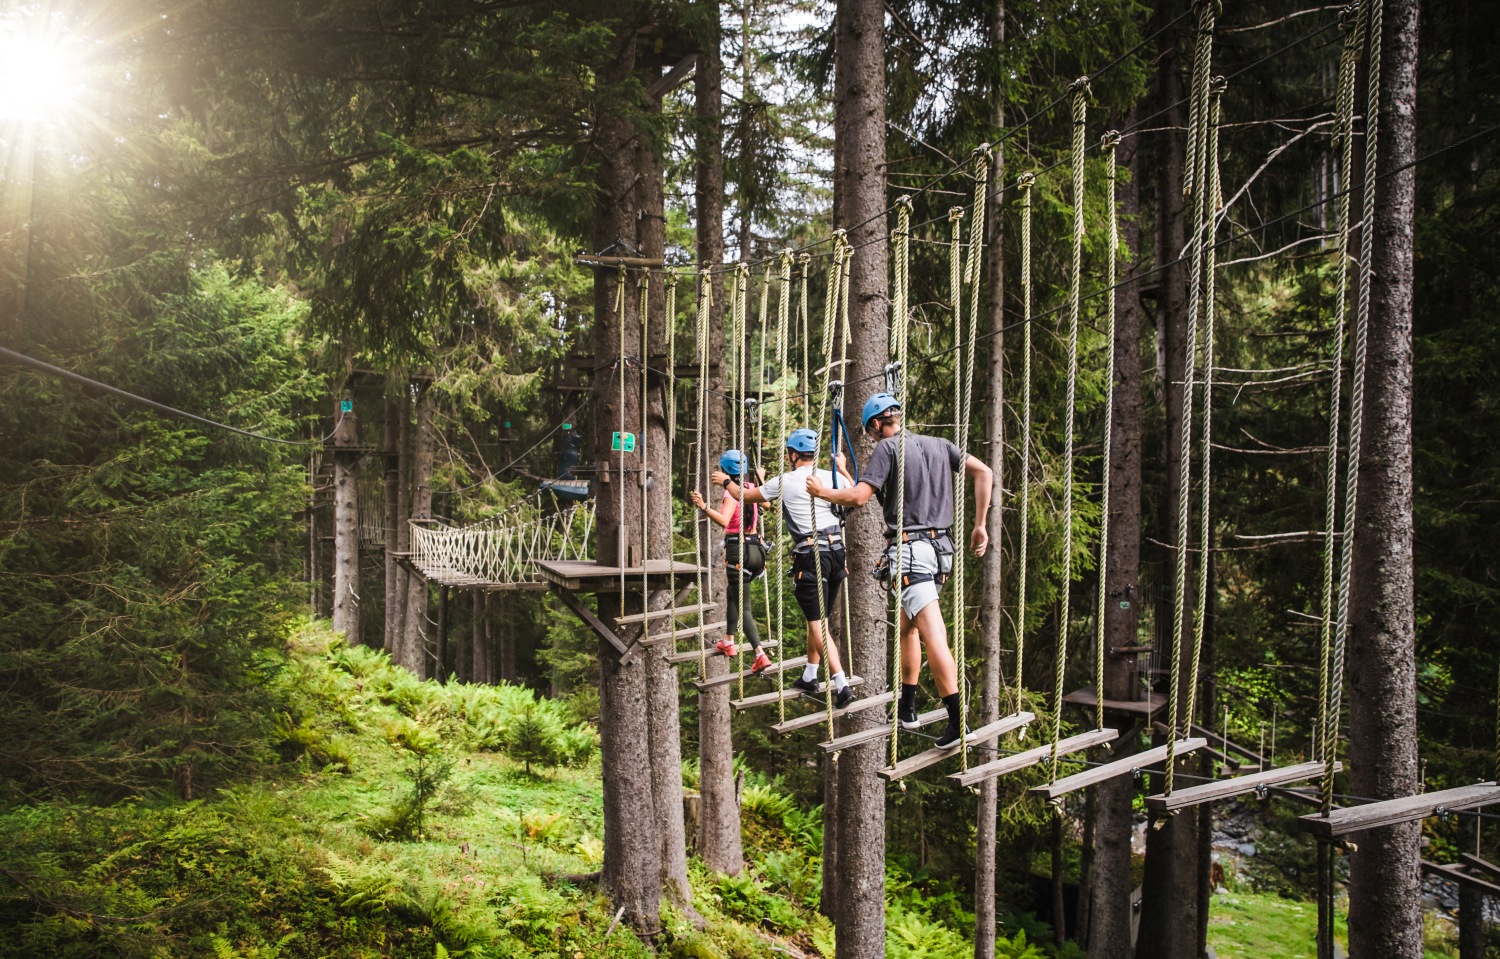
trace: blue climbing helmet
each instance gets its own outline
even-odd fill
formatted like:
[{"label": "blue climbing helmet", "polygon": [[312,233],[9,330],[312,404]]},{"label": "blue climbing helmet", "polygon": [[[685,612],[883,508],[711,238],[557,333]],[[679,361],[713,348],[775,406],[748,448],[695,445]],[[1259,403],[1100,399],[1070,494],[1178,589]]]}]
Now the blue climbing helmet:
[{"label": "blue climbing helmet", "polygon": [[785,445],[787,449],[801,453],[812,453],[816,452],[818,433],[808,428],[799,428],[791,433],[787,438]]},{"label": "blue climbing helmet", "polygon": [[867,430],[872,419],[893,408],[900,409],[900,402],[888,393],[880,392],[871,396],[865,401],[862,412],[862,423]]},{"label": "blue climbing helmet", "polygon": [[731,449],[727,451],[720,457],[719,464],[723,472],[731,476],[743,476],[747,470],[746,456],[738,450]]}]

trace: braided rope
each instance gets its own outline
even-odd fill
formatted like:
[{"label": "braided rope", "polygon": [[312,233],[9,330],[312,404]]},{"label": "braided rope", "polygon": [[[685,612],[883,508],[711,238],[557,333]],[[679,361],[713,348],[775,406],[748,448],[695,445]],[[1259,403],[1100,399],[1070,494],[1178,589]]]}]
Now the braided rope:
[{"label": "braided rope", "polygon": [[[638,352],[642,359],[640,366],[640,431],[638,443],[640,470],[638,475],[641,494],[641,579],[643,610],[649,605],[650,595],[648,570],[649,554],[649,502],[646,445],[649,423],[648,378],[649,354],[649,315],[650,273],[642,270],[638,283],[638,314],[640,326],[640,343]],[[642,624],[642,635],[649,635],[656,624],[648,619]],[[675,621],[670,625],[675,629]]]},{"label": "braided rope", "polygon": [[664,411],[666,419],[667,468],[668,536],[667,560],[670,613],[670,629],[672,633],[672,652],[676,652],[677,591],[675,578],[676,560],[675,539],[676,529],[671,480],[673,470],[676,433],[676,412],[677,398],[675,366],[676,362],[676,310],[678,277],[675,271],[668,271],[664,277],[665,295],[664,318],[665,322],[667,387],[664,394]]},{"label": "braided rope", "polygon": [[1107,566],[1109,555],[1109,527],[1110,523],[1113,420],[1113,402],[1116,378],[1115,340],[1117,303],[1116,291],[1118,251],[1119,247],[1117,189],[1117,148],[1121,138],[1118,130],[1105,132],[1101,140],[1106,159],[1107,209],[1106,327],[1106,384],[1102,465],[1096,626],[1095,677],[1096,704],[1095,709],[1096,728],[1104,729],[1104,664],[1106,653]]},{"label": "braided rope", "polygon": [[[909,552],[904,529],[906,498],[905,484],[907,439],[908,433],[904,423],[898,435],[896,465],[896,488],[898,492],[895,531],[895,560],[891,567],[894,584],[895,611],[892,620],[893,637],[891,666],[893,701],[891,734],[889,740],[889,759],[892,766],[898,761],[899,699],[901,680],[902,619],[905,582],[904,570]],[[897,226],[892,238],[895,273],[891,302],[891,346],[893,359],[897,366],[897,375],[893,384],[896,399],[905,403],[905,367],[908,312],[911,198],[903,195],[897,202]],[[909,412],[903,404],[901,417],[906,421]]]},{"label": "braided rope", "polygon": [[[1326,816],[1333,809],[1332,778],[1327,772],[1330,750],[1329,703],[1332,678],[1331,665],[1336,596],[1334,572],[1335,567],[1342,399],[1342,363],[1348,307],[1348,290],[1351,266],[1351,195],[1347,189],[1342,192],[1337,204],[1339,272],[1334,341],[1330,349],[1330,404],[1325,481],[1325,538],[1322,559],[1322,613],[1320,626],[1319,711],[1317,734],[1322,751],[1318,756],[1325,764],[1325,774],[1321,784],[1321,810]],[[1346,33],[1337,82],[1337,134],[1341,147],[1341,171],[1346,181],[1352,169],[1355,77],[1363,15],[1362,9],[1357,17],[1344,16],[1342,22]]]},{"label": "braided rope", "polygon": [[[1187,336],[1183,374],[1179,453],[1179,483],[1174,592],[1171,670],[1168,705],[1169,731],[1163,793],[1170,795],[1174,785],[1179,716],[1178,708],[1182,678],[1181,659],[1184,633],[1191,489],[1191,450],[1195,365],[1201,296],[1204,235],[1202,190],[1194,204],[1194,227],[1188,259],[1190,271]],[[1193,108],[1188,136],[1185,194],[1193,194],[1193,185],[1203,182],[1205,174],[1208,81],[1210,71],[1216,2],[1199,2],[1199,27],[1193,74]],[[1187,679],[1195,689],[1198,677],[1194,674]],[[1191,713],[1182,722],[1190,729]]]},{"label": "braided rope", "polygon": [[[850,252],[846,234],[842,231],[835,231],[833,239],[833,252],[828,269],[828,286],[826,295],[823,336],[823,356],[830,358],[824,372],[824,394],[831,389],[833,365],[832,360],[833,339],[839,313],[839,302],[844,285],[841,278]],[[827,602],[821,570],[821,552],[817,539],[816,505],[810,496],[808,507],[815,582],[822,643],[826,654],[831,632],[827,614]],[[827,734],[830,742],[835,736],[832,685],[831,680],[825,688],[824,700]],[[819,411],[819,422],[812,470],[816,472],[824,429],[824,421],[829,411],[829,402],[826,398]],[[803,267],[805,277],[808,264],[804,260]]]},{"label": "braided rope", "polygon": [[[700,270],[698,274],[699,285],[695,342],[700,379],[697,394],[697,454],[695,458],[694,490],[704,489],[708,451],[706,430],[707,422],[707,410],[708,330],[713,290],[711,275]],[[705,593],[705,570],[711,575],[711,563],[706,555],[702,532],[708,517],[695,510],[693,525],[696,588],[700,605],[708,598],[712,591],[711,578]],[[698,616],[699,680],[706,679],[706,643],[704,617]]]},{"label": "braided rope", "polygon": [[1050,756],[1051,775],[1055,781],[1057,775],[1058,743],[1061,738],[1062,710],[1069,635],[1069,600],[1072,577],[1074,462],[1079,329],[1081,305],[1082,252],[1085,229],[1084,207],[1085,163],[1085,147],[1088,83],[1086,77],[1074,82],[1072,93],[1072,183],[1073,225],[1068,314],[1068,355],[1063,462],[1063,515],[1061,599],[1056,651],[1054,712]]},{"label": "braided rope", "polygon": [[[781,254],[779,266],[778,327],[776,367],[780,374],[778,438],[782,444],[786,441],[788,421],[787,352],[790,317],[793,255],[788,249]],[[780,639],[785,636],[784,619],[785,537],[777,536],[773,557],[776,599],[775,607],[776,636]],[[776,672],[777,682],[778,723],[786,722],[784,686],[784,670],[779,668]],[[777,511],[767,510],[768,515]],[[776,521],[781,522],[779,512]]]},{"label": "braided rope", "polygon": [[[957,444],[967,459],[972,417],[973,380],[976,360],[976,349],[980,299],[980,278],[991,153],[986,143],[974,151],[974,191],[972,201],[965,276],[970,296],[968,314],[970,319],[967,336],[961,416],[962,440]],[[955,588],[956,621],[966,622],[968,615],[965,578],[962,572]],[[966,722],[972,695],[968,672],[960,658],[960,669],[961,715]],[[965,771],[969,762],[965,741],[962,761]],[[964,565],[960,547],[956,568],[961,570]],[[963,499],[964,492],[961,487],[956,498],[960,503]],[[966,468],[960,472],[960,483],[967,476]],[[976,522],[986,519],[975,515]],[[967,737],[966,725],[962,736]]]},{"label": "braided rope", "polygon": [[1336,757],[1349,619],[1358,483],[1358,472],[1361,455],[1364,395],[1373,274],[1374,228],[1378,157],[1383,16],[1383,0],[1368,0],[1369,8],[1367,23],[1369,41],[1365,143],[1366,151],[1361,238],[1360,280],[1355,323],[1345,486],[1344,536],[1341,546],[1340,589],[1331,674],[1323,792],[1331,794],[1334,763]]},{"label": "braided rope", "polygon": [[1197,678],[1200,668],[1208,602],[1211,537],[1211,514],[1212,390],[1214,381],[1216,264],[1215,240],[1221,205],[1218,148],[1221,98],[1225,85],[1223,78],[1216,78],[1211,84],[1206,147],[1206,191],[1204,198],[1206,236],[1203,262],[1202,415],[1200,517],[1200,555],[1194,622],[1193,650],[1189,675],[1195,678],[1188,690],[1186,713],[1189,723],[1196,707]]},{"label": "braided rope", "polygon": [[[972,354],[964,339],[963,282],[964,266],[962,229],[965,210],[956,206],[949,210],[950,234],[950,291],[954,321],[954,341],[958,352],[954,380],[954,443],[963,452],[967,452],[968,417],[967,390],[970,385],[963,376],[963,366],[972,363]],[[960,750],[963,768],[967,770],[967,698],[965,684],[966,643],[965,562],[960,550],[956,554],[951,577],[953,584],[953,648],[960,698]],[[954,532],[967,529],[965,486],[966,472],[961,468],[954,478]],[[972,314],[969,319],[971,328],[975,319]]]},{"label": "braided rope", "polygon": [[624,316],[625,310],[625,286],[627,272],[623,262],[619,268],[616,289],[615,316],[619,330],[617,368],[619,380],[619,415],[618,426],[620,446],[619,454],[618,491],[619,513],[617,519],[617,564],[620,570],[619,615],[624,616],[625,592],[625,568],[626,564],[624,526],[625,506],[625,462],[624,437],[626,425],[624,419],[626,396],[625,370],[626,360],[626,342]]},{"label": "braided rope", "polygon": [[[747,321],[749,288],[753,280],[747,263],[742,261],[737,266],[735,274],[735,289],[733,301],[733,325],[734,329],[736,382],[735,387],[735,448],[740,450],[743,464],[749,460],[745,454],[746,444],[745,400],[747,395],[748,358]],[[742,472],[737,485],[739,492],[737,507],[739,520],[739,566],[734,571],[739,600],[738,612],[741,619],[749,601],[743,575],[745,534],[744,491],[748,477]],[[737,645],[736,666],[739,698],[744,699],[744,681],[741,657]],[[725,627],[743,639],[741,624],[727,622]]]},{"label": "braided rope", "polygon": [[1023,308],[1022,329],[1022,411],[1019,497],[1020,501],[1016,627],[1016,659],[1015,712],[1022,711],[1024,692],[1023,681],[1027,610],[1027,587],[1030,511],[1030,491],[1032,432],[1032,355],[1033,351],[1032,310],[1032,191],[1035,181],[1035,175],[1028,173],[1020,175],[1017,184],[1022,200],[1021,240],[1021,281]]}]

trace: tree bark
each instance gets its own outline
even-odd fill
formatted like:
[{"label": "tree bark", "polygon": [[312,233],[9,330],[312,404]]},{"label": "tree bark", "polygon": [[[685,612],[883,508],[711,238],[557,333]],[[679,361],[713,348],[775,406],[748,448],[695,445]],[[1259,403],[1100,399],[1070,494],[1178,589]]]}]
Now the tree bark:
[{"label": "tree bark", "polygon": [[[416,426],[412,438],[412,486],[410,516],[415,521],[429,520],[432,515],[432,481],[436,441],[435,418],[435,397],[430,387],[424,387],[417,401]],[[408,574],[408,582],[404,636],[396,661],[420,678],[426,678],[428,671],[427,631],[428,583],[423,576]]]},{"label": "tree bark", "polygon": [[[734,876],[744,868],[739,806],[734,781],[730,685],[722,684],[699,692],[699,756],[701,800],[697,849],[703,863],[716,872]],[[697,121],[696,158],[697,259],[704,268],[718,267],[724,260],[724,165],[722,145],[722,68],[719,31],[716,27],[705,41],[695,76],[695,109]],[[708,419],[702,435],[695,435],[693,454],[701,464],[724,446],[725,425],[722,404],[710,400],[706,405]],[[707,357],[712,358],[724,356],[724,282],[717,272],[708,281],[713,291],[708,327]],[[710,568],[716,560],[712,533],[713,525],[695,510],[692,522],[700,523],[702,550],[697,562]],[[715,398],[723,391],[722,368],[717,363],[700,372],[701,382]],[[709,600],[725,610],[725,576],[710,577]],[[710,656],[706,661],[706,677],[720,676],[729,670],[728,659]]]},{"label": "tree bark", "polygon": [[[1116,377],[1111,396],[1112,418],[1110,490],[1109,551],[1104,564],[1106,583],[1103,615],[1106,650],[1103,692],[1108,699],[1136,699],[1134,655],[1116,655],[1108,651],[1136,643],[1140,540],[1142,447],[1141,312],[1136,263],[1121,263],[1119,273],[1126,281],[1116,293],[1116,320],[1113,346]],[[1131,843],[1135,786],[1132,777],[1116,777],[1097,786],[1094,836],[1092,897],[1087,938],[1091,959],[1128,959],[1131,953]],[[1119,168],[1123,171],[1118,191],[1122,251],[1140,251],[1138,138],[1127,138],[1118,147]],[[1121,741],[1112,755],[1116,759],[1135,749],[1134,736]],[[1136,112],[1133,108],[1121,119],[1124,127],[1133,126]]]},{"label": "tree bark", "polygon": [[[600,641],[601,744],[603,764],[604,859],[600,883],[627,923],[643,936],[656,933],[660,928],[659,903],[662,884],[662,848],[654,798],[650,686],[653,666],[644,655],[625,665],[611,647]],[[625,563],[640,550],[641,471],[645,451],[638,442],[635,452],[611,452],[612,433],[635,430],[640,420],[640,390],[623,367],[616,374],[625,378],[623,392],[615,376],[595,376],[593,391],[594,416],[590,452],[596,465],[597,493],[596,559],[603,564]],[[621,240],[634,243],[641,214],[648,211],[641,194],[641,173],[634,141],[643,134],[632,109],[614,98],[602,101],[597,115],[593,147],[598,171],[591,239],[596,252],[617,247]],[[601,359],[643,355],[634,281],[602,267],[595,272],[594,298],[596,353]],[[627,83],[638,70],[636,34],[627,27],[618,35],[618,54],[601,70],[600,85],[608,89]],[[632,612],[642,610],[645,596],[628,590],[623,596],[600,595],[601,612]],[[616,310],[616,289],[624,283],[623,310]]]},{"label": "tree bark", "polygon": [[472,599],[471,652],[470,682],[488,684],[493,682],[487,626],[488,592],[483,590],[474,590]]},{"label": "tree bark", "polygon": [[343,633],[348,646],[360,644],[359,559],[359,539],[356,470],[359,455],[353,448],[358,442],[358,420],[354,413],[341,413],[340,400],[336,399],[333,413],[337,426],[333,436],[334,483],[334,583],[332,609],[333,630]]},{"label": "tree bark", "polygon": [[[1348,657],[1350,686],[1349,744],[1350,788],[1354,794],[1381,800],[1416,794],[1418,787],[1415,651],[1412,415],[1413,353],[1412,335],[1415,172],[1408,165],[1414,158],[1419,3],[1415,0],[1386,0],[1384,11],[1377,170],[1366,172],[1366,188],[1376,187],[1369,331],[1357,509],[1352,538],[1354,560]],[[1420,822],[1365,832],[1350,862],[1350,956],[1416,959],[1423,954],[1419,860]]]},{"label": "tree bark", "polygon": [[[987,525],[993,545],[981,562],[979,634],[982,664],[979,723],[986,724],[997,720],[1001,713],[1002,662],[1001,657],[1004,591],[1005,386],[1006,382],[1003,205],[995,200],[987,203],[984,233],[987,243],[984,267],[990,284],[986,305],[990,355],[984,448],[980,453],[994,471]],[[976,823],[974,959],[993,959],[997,934],[996,896],[996,851],[999,781],[991,778],[980,785]],[[990,25],[992,47],[999,52],[1005,41],[1006,0],[996,2]],[[995,148],[989,172],[992,192],[1003,187],[1006,169],[1003,146]],[[1005,103],[998,79],[991,90],[993,130],[1004,129]]]},{"label": "tree bark", "polygon": [[[1178,498],[1191,492],[1179,488],[1179,440],[1183,410],[1181,387],[1186,363],[1188,268],[1179,258],[1186,247],[1189,226],[1182,190],[1185,116],[1182,107],[1183,32],[1175,30],[1163,33],[1158,52],[1157,101],[1166,108],[1162,124],[1166,129],[1156,143],[1156,261],[1163,266],[1157,317],[1157,362],[1166,418],[1162,450],[1165,483],[1159,510],[1158,530],[1161,542],[1176,543]],[[1141,959],[1192,959],[1197,938],[1197,811],[1191,808],[1164,820],[1158,828],[1148,829],[1146,867],[1137,955]],[[1157,611],[1157,649],[1164,652],[1156,660],[1177,671],[1179,683],[1197,681],[1183,672],[1190,667],[1191,636],[1183,635],[1182,662],[1172,663],[1163,657],[1169,648],[1173,597],[1165,594]],[[1156,11],[1160,23],[1168,22],[1177,12],[1177,4],[1166,4]],[[1175,556],[1166,555],[1167,564],[1175,562]]]},{"label": "tree bark", "polygon": [[[845,392],[844,409],[850,423],[857,424],[865,393],[874,391],[864,378],[879,374],[885,365],[889,325],[888,264],[885,181],[885,107],[884,4],[879,0],[838,0],[835,16],[835,139],[839,146],[835,175],[835,225],[846,230],[854,251],[850,267],[851,364],[843,379],[862,386]],[[884,956],[885,782],[876,775],[888,747],[878,741],[845,751],[838,761],[839,856],[836,877],[825,868],[824,882],[838,882],[836,921],[838,959],[880,959]],[[846,669],[856,664],[872,690],[886,687],[888,635],[884,622],[886,597],[866,579],[884,547],[880,509],[873,507],[854,511],[848,526],[850,541],[848,548],[851,650],[846,650]],[[881,710],[866,710],[839,721],[842,734],[879,722]],[[866,460],[873,445],[856,425],[858,458]]]},{"label": "tree bark", "polygon": [[[402,474],[400,470],[401,418],[405,412],[401,395],[388,393],[384,400],[383,435],[383,498],[385,534],[384,543],[384,614],[383,647],[388,652],[393,651],[404,622],[401,612],[404,584],[401,579],[401,569],[395,555],[401,548],[398,544],[398,527],[405,527],[400,505],[400,491]],[[387,384],[388,392],[393,384]]]},{"label": "tree bark", "polygon": [[[398,398],[396,505],[397,518],[394,531],[397,552],[408,552],[410,548],[410,527],[408,522],[411,498],[410,484],[411,462],[411,414],[408,383],[403,380]],[[398,563],[396,567],[395,600],[391,643],[387,648],[394,662],[400,662],[406,642],[406,629],[410,573],[406,567]]]}]

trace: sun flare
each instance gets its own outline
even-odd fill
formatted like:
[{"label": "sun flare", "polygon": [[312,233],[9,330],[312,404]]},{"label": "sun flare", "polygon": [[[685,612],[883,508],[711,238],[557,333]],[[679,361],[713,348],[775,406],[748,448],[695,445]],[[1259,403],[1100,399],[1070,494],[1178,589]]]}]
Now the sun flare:
[{"label": "sun flare", "polygon": [[82,86],[79,67],[65,44],[52,40],[19,33],[0,35],[0,120],[32,122],[54,119],[78,94]]}]

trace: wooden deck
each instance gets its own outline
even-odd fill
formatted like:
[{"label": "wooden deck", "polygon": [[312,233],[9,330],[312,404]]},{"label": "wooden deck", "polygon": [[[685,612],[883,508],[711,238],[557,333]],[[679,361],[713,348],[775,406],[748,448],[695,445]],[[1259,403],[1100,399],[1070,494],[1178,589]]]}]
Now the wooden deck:
[{"label": "wooden deck", "polygon": [[[539,561],[536,565],[547,582],[572,591],[603,593],[619,593],[622,567],[590,561]],[[660,559],[647,561],[644,567],[636,566],[623,568],[626,590],[639,589],[644,574],[651,588],[665,588],[673,576],[680,586],[692,581],[700,571],[707,574],[708,570],[692,564],[673,560]]]}]

